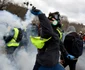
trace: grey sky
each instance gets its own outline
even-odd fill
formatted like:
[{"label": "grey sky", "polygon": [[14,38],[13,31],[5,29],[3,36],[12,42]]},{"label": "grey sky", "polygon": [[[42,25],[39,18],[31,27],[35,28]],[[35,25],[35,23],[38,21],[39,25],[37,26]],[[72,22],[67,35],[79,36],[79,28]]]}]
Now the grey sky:
[{"label": "grey sky", "polygon": [[[59,11],[61,15],[63,15],[67,16],[70,21],[80,22],[81,23],[85,23],[85,14],[84,16],[85,12],[85,0],[29,0],[31,2],[29,3],[31,3],[35,6],[40,9],[45,13],[48,14],[50,12]],[[29,1],[27,0],[22,0],[23,1],[21,2],[21,0],[15,0],[17,3],[22,3],[22,2],[27,1]]]}]

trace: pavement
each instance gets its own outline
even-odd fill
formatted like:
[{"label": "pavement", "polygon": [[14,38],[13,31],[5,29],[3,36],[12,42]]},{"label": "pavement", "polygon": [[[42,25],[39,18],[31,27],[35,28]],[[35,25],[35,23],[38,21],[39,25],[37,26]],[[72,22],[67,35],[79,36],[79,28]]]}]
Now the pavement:
[{"label": "pavement", "polygon": [[[84,48],[82,56],[79,57],[76,67],[76,70],[85,70],[85,48]],[[66,70],[69,70],[69,67],[67,65]]]}]

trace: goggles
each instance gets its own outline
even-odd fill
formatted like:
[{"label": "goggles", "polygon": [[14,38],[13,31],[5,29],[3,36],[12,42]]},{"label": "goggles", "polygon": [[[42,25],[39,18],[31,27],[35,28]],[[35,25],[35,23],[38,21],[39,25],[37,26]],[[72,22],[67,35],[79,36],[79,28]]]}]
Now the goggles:
[{"label": "goggles", "polygon": [[59,19],[59,16],[58,15],[54,15],[55,20],[56,19]]},{"label": "goggles", "polygon": [[53,15],[48,17],[49,20],[53,20],[51,19],[53,18],[57,20],[61,19],[59,18],[61,17],[57,14],[55,14]]}]

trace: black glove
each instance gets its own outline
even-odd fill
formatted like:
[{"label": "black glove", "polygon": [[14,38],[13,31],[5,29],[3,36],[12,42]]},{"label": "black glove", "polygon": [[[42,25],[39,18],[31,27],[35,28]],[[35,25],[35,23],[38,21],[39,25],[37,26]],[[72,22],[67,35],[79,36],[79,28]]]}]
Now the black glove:
[{"label": "black glove", "polygon": [[32,14],[37,15],[42,14],[42,13],[39,9],[35,9],[37,8],[33,6],[31,12]]},{"label": "black glove", "polygon": [[6,38],[6,36],[3,36],[4,41]]}]

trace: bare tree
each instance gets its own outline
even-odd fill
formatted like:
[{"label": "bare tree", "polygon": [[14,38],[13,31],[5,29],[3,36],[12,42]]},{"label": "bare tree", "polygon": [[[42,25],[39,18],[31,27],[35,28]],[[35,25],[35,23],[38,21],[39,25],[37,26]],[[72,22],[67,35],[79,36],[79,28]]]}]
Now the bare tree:
[{"label": "bare tree", "polygon": [[1,10],[5,9],[9,1],[10,0],[0,0],[0,10]]}]

